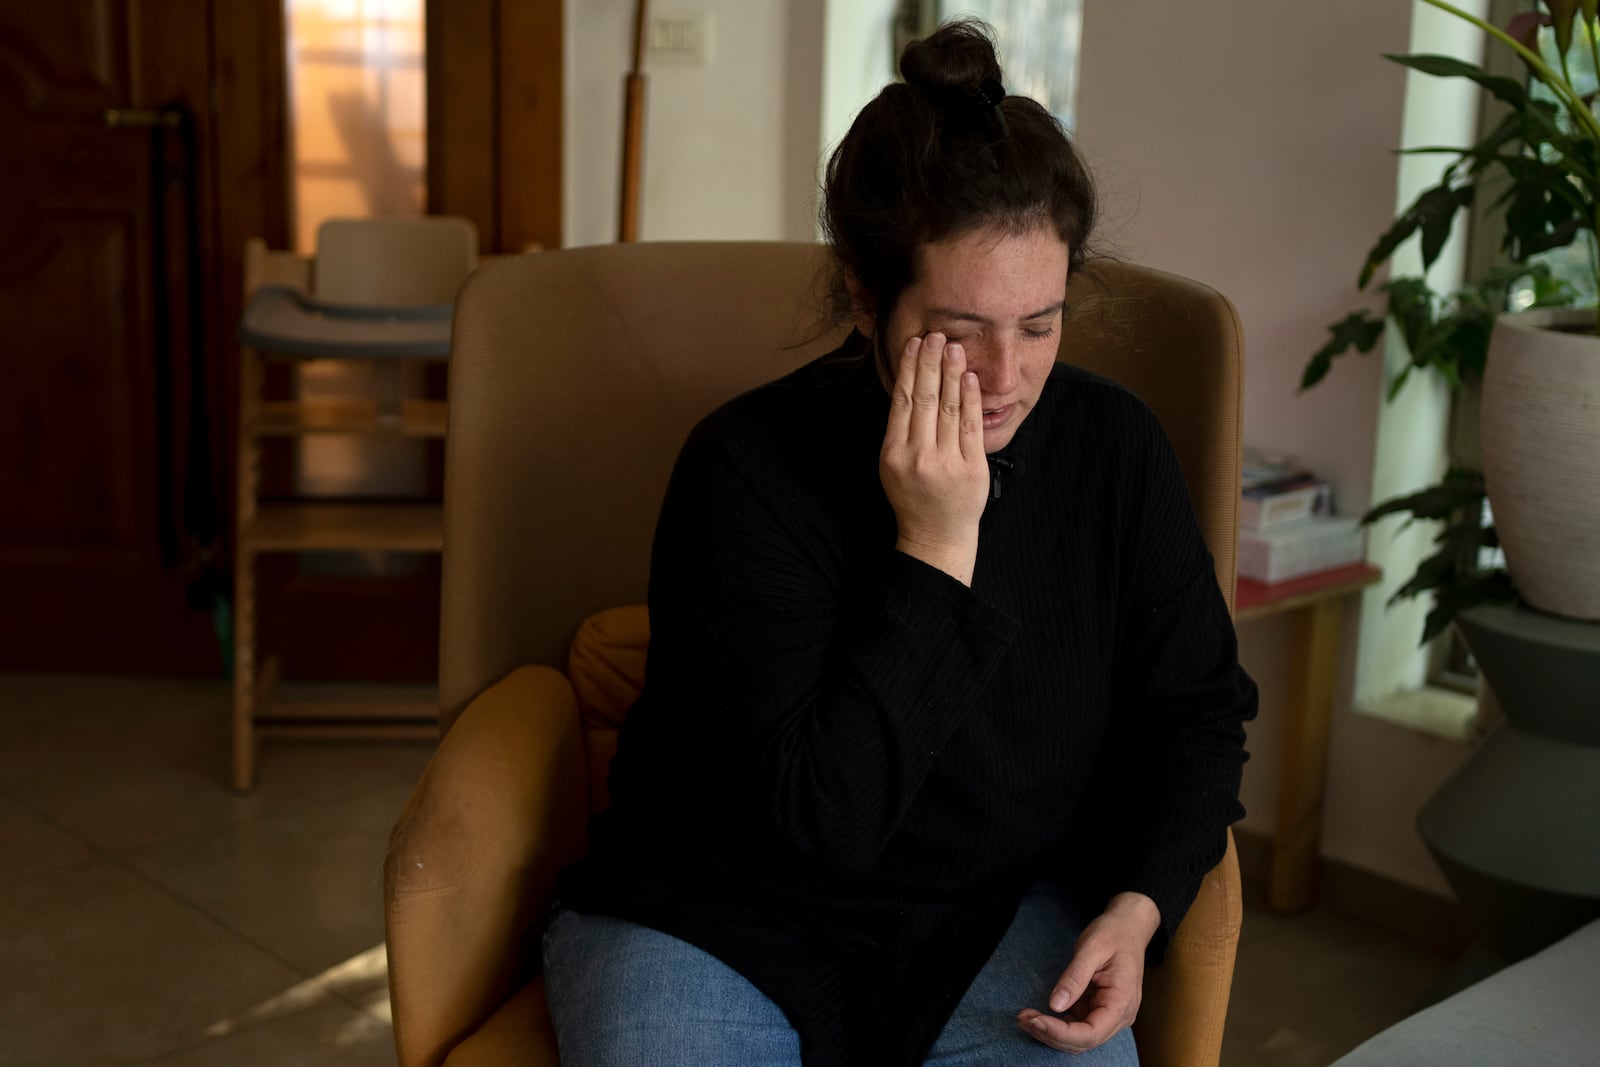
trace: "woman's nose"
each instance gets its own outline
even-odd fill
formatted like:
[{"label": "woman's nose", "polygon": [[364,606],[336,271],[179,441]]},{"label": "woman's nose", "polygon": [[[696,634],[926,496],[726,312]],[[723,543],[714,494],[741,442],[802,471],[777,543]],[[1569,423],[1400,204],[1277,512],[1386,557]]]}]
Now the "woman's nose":
[{"label": "woman's nose", "polygon": [[1007,395],[1015,389],[1018,379],[1015,343],[1010,340],[998,338],[983,346],[976,360],[969,360],[970,367],[978,376],[981,390],[985,397]]}]

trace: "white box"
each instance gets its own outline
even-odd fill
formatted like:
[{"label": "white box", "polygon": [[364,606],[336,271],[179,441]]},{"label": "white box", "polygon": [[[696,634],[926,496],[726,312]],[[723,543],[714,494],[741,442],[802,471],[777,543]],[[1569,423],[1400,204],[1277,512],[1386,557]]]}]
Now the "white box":
[{"label": "white box", "polygon": [[1365,557],[1365,532],[1357,518],[1315,517],[1262,530],[1240,529],[1237,573],[1242,577],[1266,583],[1278,582],[1303,575],[1363,561]]}]

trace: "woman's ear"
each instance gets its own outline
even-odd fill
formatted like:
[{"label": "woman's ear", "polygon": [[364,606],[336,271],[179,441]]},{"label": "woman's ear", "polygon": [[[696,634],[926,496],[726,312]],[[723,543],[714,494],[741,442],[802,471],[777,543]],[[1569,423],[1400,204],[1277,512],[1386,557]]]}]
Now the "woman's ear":
[{"label": "woman's ear", "polygon": [[874,333],[876,322],[874,311],[874,303],[868,290],[853,273],[847,270],[844,273],[844,281],[851,303],[852,321],[859,332],[870,339]]}]

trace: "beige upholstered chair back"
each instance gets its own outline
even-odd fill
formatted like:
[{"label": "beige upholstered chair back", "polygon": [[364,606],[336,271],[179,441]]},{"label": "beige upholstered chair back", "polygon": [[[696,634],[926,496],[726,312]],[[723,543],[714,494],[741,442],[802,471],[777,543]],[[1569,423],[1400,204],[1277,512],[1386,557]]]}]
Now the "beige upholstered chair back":
[{"label": "beige upholstered chair back", "polygon": [[[537,662],[562,668],[578,622],[597,610],[644,600],[653,525],[677,451],[695,422],[719,403],[829,350],[843,334],[822,325],[827,268],[822,248],[800,243],[643,243],[509,257],[483,265],[459,295],[451,362],[440,676],[443,723],[447,727],[471,698],[517,666]],[[1230,304],[1208,286],[1146,268],[1108,262],[1072,282],[1061,357],[1127,384],[1156,411],[1176,447],[1226,595],[1232,599],[1238,499],[1240,412],[1239,326]]]},{"label": "beige upholstered chair back", "polygon": [[[605,763],[586,742],[582,706],[595,686],[611,695],[613,719],[626,708],[647,634],[638,607],[611,612],[627,660],[563,673],[575,628],[592,613],[644,599],[653,526],[675,454],[693,424],[718,403],[823,352],[841,335],[820,327],[822,250],[798,244],[644,244],[592,248],[495,260],[473,275],[458,298],[450,381],[441,667],[442,722],[447,728],[470,701],[471,710],[442,742],[396,826],[386,870],[386,929],[397,1046],[407,1067],[488,1063],[552,1067],[557,1057],[540,979],[528,980],[538,921],[554,890],[555,873],[584,850],[584,818],[603,792],[587,779]],[[1061,346],[1066,357],[1131,385],[1156,410],[1176,446],[1226,593],[1232,596],[1238,495],[1240,338],[1228,301],[1198,283],[1134,266],[1107,265],[1068,286],[1073,309]],[[1214,1067],[1218,1062],[1241,911],[1237,863],[1230,840],[1227,855],[1205,879],[1163,965],[1148,972],[1136,1036],[1142,1061],[1152,1067]]]}]

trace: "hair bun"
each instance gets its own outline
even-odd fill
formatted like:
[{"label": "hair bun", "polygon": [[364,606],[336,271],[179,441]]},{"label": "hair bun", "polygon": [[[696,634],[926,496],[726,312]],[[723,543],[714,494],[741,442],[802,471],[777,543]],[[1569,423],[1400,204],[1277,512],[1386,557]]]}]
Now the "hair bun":
[{"label": "hair bun", "polygon": [[943,23],[928,37],[908,43],[900,58],[900,70],[907,84],[919,90],[939,104],[964,98],[975,103],[997,105],[1004,96],[1002,72],[988,27],[978,19],[969,17]]}]

